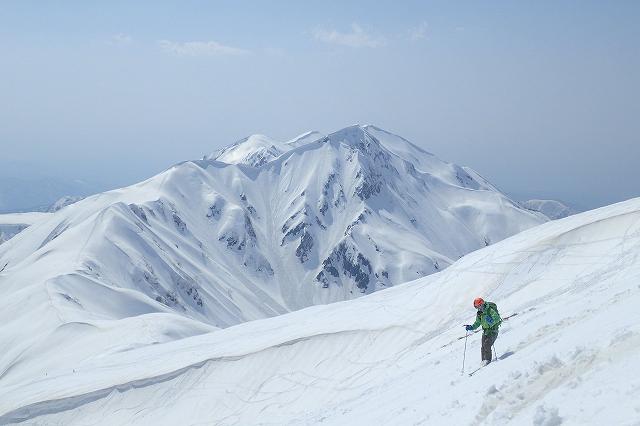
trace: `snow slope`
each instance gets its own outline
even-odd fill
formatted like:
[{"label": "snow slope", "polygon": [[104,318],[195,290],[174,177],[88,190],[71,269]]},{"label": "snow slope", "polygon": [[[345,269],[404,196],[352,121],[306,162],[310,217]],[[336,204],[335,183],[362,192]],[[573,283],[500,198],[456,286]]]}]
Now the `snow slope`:
[{"label": "snow slope", "polygon": [[0,214],[0,244],[10,239],[34,223],[49,216],[49,213],[33,212],[29,212],[27,213],[12,213]]},{"label": "snow slope", "polygon": [[[312,307],[292,313],[164,343],[140,345],[102,353],[92,352],[90,346],[115,337],[108,323],[74,324],[58,333],[70,333],[86,327],[98,327],[105,336],[91,335],[71,348],[50,346],[45,354],[30,350],[31,358],[0,369],[0,424],[26,420],[30,424],[155,424],[281,425],[288,424],[494,424],[575,425],[596,424],[637,425],[640,421],[640,376],[637,372],[640,357],[640,198],[540,225],[468,255],[440,273],[347,302]],[[504,324],[495,346],[500,359],[472,377],[460,374],[463,346],[461,325],[474,319],[471,300],[480,295],[497,303],[502,314],[519,313]],[[468,337],[467,370],[479,364],[479,335]],[[131,323],[127,330],[149,340],[154,331]]]}]

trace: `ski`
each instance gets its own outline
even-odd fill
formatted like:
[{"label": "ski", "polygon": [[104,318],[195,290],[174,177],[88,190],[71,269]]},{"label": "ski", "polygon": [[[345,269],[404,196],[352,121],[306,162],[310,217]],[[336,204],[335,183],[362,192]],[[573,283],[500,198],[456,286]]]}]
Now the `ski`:
[{"label": "ski", "polygon": [[481,366],[476,369],[472,371],[468,374],[470,378],[472,376],[477,372],[483,368],[491,364],[486,364],[488,365]]},{"label": "ski", "polygon": [[473,371],[468,374],[470,378],[472,376],[481,369],[484,367],[480,367],[478,368],[477,369]]}]

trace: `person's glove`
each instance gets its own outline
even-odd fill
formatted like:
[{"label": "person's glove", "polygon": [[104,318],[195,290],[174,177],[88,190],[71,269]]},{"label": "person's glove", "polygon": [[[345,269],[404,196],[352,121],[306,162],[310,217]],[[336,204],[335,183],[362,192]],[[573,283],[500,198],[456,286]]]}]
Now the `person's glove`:
[{"label": "person's glove", "polygon": [[489,316],[486,316],[485,320],[489,325],[493,325],[494,321],[493,317]]},{"label": "person's glove", "polygon": [[473,330],[473,326],[471,325],[465,325],[465,330],[467,331],[471,331]]}]

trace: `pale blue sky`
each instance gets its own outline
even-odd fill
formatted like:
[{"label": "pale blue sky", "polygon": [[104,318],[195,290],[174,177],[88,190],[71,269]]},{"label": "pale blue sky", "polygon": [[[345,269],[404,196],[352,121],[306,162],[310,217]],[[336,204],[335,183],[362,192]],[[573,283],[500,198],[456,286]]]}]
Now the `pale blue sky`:
[{"label": "pale blue sky", "polygon": [[448,161],[471,166],[507,192],[560,198],[589,208],[640,195],[640,119],[640,2],[480,2],[362,1],[340,2],[209,2],[197,1],[163,2],[52,2],[4,1],[0,3],[0,167],[18,174],[29,174],[32,166],[52,176],[100,180],[114,186],[139,181],[181,160],[197,158],[251,133],[263,133],[282,140],[311,129],[329,132],[356,122],[372,123],[403,136]]}]

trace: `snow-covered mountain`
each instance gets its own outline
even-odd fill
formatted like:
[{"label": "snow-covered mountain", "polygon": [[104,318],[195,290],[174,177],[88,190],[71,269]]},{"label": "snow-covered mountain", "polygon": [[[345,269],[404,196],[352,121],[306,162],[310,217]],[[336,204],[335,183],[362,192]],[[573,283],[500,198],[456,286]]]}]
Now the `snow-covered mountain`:
[{"label": "snow-covered mountain", "polygon": [[67,195],[60,198],[53,203],[48,207],[47,212],[53,213],[58,211],[67,206],[77,202],[83,199],[83,196],[75,196]]},{"label": "snow-covered mountain", "polygon": [[[276,315],[312,305],[345,300],[436,272],[446,267],[465,254],[543,222],[545,218],[518,206],[471,169],[442,161],[397,136],[371,126],[352,126],[323,137],[311,132],[286,143],[276,143],[263,136],[252,136],[203,160],[183,162],[140,184],[86,198],[54,214],[49,220],[34,225],[0,247],[0,265],[6,265],[0,284],[16,289],[26,285],[36,295],[25,302],[54,316],[41,315],[45,328],[77,318],[119,319],[150,312],[176,313],[218,328]],[[23,339],[15,335],[11,338],[19,348]],[[60,319],[59,309],[67,313]]]},{"label": "snow-covered mountain", "polygon": [[[19,295],[29,291],[13,282],[2,281],[3,346],[8,349],[0,364],[0,424],[22,421],[46,425],[207,424],[230,425],[377,424],[536,425],[637,424],[640,417],[640,375],[636,374],[640,356],[640,198],[541,225],[468,255],[440,273],[353,300],[312,308],[190,337],[180,337],[203,332],[179,315],[144,314],[115,321],[93,319],[59,326],[48,343],[20,351],[5,340],[6,330],[16,328],[26,335],[32,331],[24,317],[12,320],[3,311],[23,312],[37,307]],[[462,325],[476,317],[470,302],[479,295],[496,302],[503,316],[518,313],[503,324],[496,346],[498,360],[471,377],[460,374],[466,346],[466,371],[479,365],[479,335],[472,335],[464,345]],[[49,285],[50,301],[62,317],[69,312],[56,296],[57,286]],[[45,311],[32,310],[34,321]],[[10,303],[24,301],[30,306]]]},{"label": "snow-covered mountain", "polygon": [[252,135],[239,141],[212,154],[203,158],[206,160],[216,160],[230,164],[244,164],[256,167],[263,165],[289,151],[312,142],[315,142],[326,137],[322,133],[315,131],[309,131],[289,141],[282,143],[263,135]]},{"label": "snow-covered mountain", "polygon": [[534,199],[523,202],[522,204],[525,208],[542,213],[544,215],[550,219],[553,220],[564,218],[577,213],[574,209],[559,201],[555,200],[544,200]]}]

